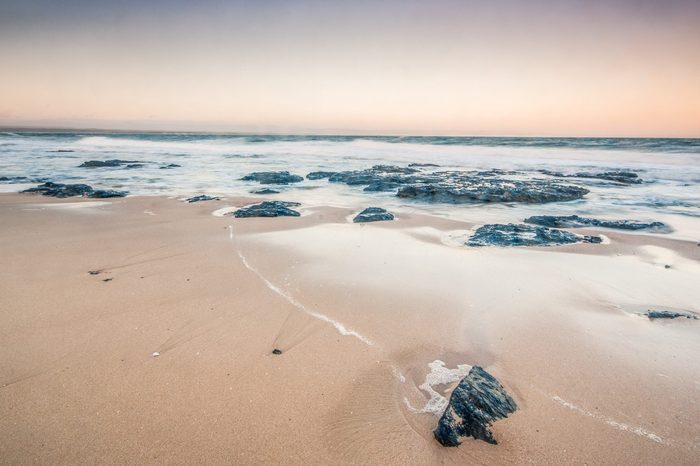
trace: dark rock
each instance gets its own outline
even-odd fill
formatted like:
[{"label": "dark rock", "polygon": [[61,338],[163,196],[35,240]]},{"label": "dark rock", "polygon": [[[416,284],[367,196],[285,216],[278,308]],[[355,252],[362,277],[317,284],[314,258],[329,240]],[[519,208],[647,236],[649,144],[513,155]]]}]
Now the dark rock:
[{"label": "dark rock", "polygon": [[119,167],[125,165],[134,164],[138,164],[138,161],[123,160],[117,159],[113,159],[109,160],[102,161],[96,160],[92,160],[84,162],[78,167],[83,168],[90,168],[113,167]]},{"label": "dark rock", "polygon": [[25,190],[22,192],[29,193],[39,193],[48,196],[62,198],[76,196],[84,196],[92,193],[93,188],[85,184],[65,184],[50,182],[46,182],[36,187]]},{"label": "dark rock", "polygon": [[547,246],[580,243],[601,243],[602,239],[597,236],[583,236],[565,231],[538,226],[534,226],[522,224],[487,224],[478,228],[465,244],[469,246]]},{"label": "dark rock", "polygon": [[275,348],[274,350],[273,348],[272,354],[278,355],[282,354],[282,350]]},{"label": "dark rock", "polygon": [[439,165],[431,163],[411,163],[407,166],[413,168],[424,168],[435,167],[439,167]]},{"label": "dark rock", "polygon": [[11,177],[5,176],[0,176],[0,182],[11,183],[20,183],[28,181],[28,178],[23,176],[9,176]]},{"label": "dark rock", "polygon": [[650,320],[659,319],[673,319],[677,318],[682,317],[695,320],[698,320],[698,316],[690,313],[684,312],[680,312],[660,310],[648,310],[645,314]]},{"label": "dark rock", "polygon": [[251,191],[251,193],[261,195],[265,195],[276,194],[280,193],[280,191],[272,189],[266,188],[262,189]]},{"label": "dark rock", "polygon": [[180,168],[181,166],[181,165],[173,163],[159,167],[161,169],[167,169]]},{"label": "dark rock", "polygon": [[309,180],[317,180],[321,179],[328,178],[336,173],[337,172],[323,171],[317,171],[309,173],[305,177]]},{"label": "dark rock", "polygon": [[300,213],[289,208],[290,207],[299,206],[300,204],[295,202],[275,201],[266,201],[261,203],[239,209],[232,214],[237,218],[260,217],[296,216],[300,216]]},{"label": "dark rock", "polygon": [[547,170],[540,170],[541,173],[554,177],[565,178],[582,178],[597,179],[607,181],[611,181],[616,183],[629,185],[632,184],[640,184],[644,182],[636,173],[625,171],[610,171],[597,173],[589,172],[581,172],[570,174],[564,174],[560,172],[555,172]]},{"label": "dark rock", "polygon": [[124,167],[124,168],[129,169],[141,168],[145,165],[144,164],[138,163],[132,163],[134,164],[129,164]]},{"label": "dark rock", "polygon": [[293,174],[291,174],[287,171],[272,171],[268,172],[253,172],[243,177],[242,180],[247,181],[256,181],[262,184],[282,184],[297,183],[303,181],[303,177]]},{"label": "dark rock", "polygon": [[542,203],[560,201],[569,201],[581,198],[590,191],[581,187],[556,183],[548,180],[533,180],[511,179],[505,177],[520,174],[516,172],[496,169],[483,171],[447,171],[420,173],[418,169],[411,167],[402,167],[387,165],[377,165],[369,169],[338,172],[328,175],[329,182],[365,186],[364,191],[375,192],[397,190],[398,197],[434,202],[454,203],[509,202]]},{"label": "dark rock", "polygon": [[34,188],[27,189],[21,192],[28,193],[39,193],[46,196],[61,198],[80,196],[95,198],[100,198],[123,197],[127,195],[128,191],[102,190],[94,190],[91,186],[84,184],[65,184],[50,182],[46,182]]},{"label": "dark rock", "polygon": [[589,192],[587,189],[576,186],[556,184],[539,180],[525,181],[487,178],[483,179],[476,178],[457,183],[450,181],[431,184],[403,186],[397,192],[398,197],[415,199],[433,202],[439,202],[456,204],[486,202],[506,202],[541,203],[569,201],[581,198]]},{"label": "dark rock", "polygon": [[93,198],[105,198],[124,197],[128,195],[128,191],[107,190],[95,190],[86,196]]},{"label": "dark rock", "polygon": [[221,199],[218,197],[214,197],[206,195],[200,195],[192,197],[186,199],[186,202],[191,203],[206,201],[219,200]]},{"label": "dark rock", "polygon": [[61,153],[68,153],[75,152],[74,150],[64,149],[60,149],[51,151],[48,152]]},{"label": "dark rock", "polygon": [[369,207],[360,212],[356,217],[352,218],[354,223],[358,223],[394,220],[394,215],[382,208],[374,207]]},{"label": "dark rock", "polygon": [[540,216],[534,216],[524,219],[526,223],[538,225],[553,228],[601,227],[605,228],[627,230],[662,229],[668,228],[663,222],[651,222],[647,223],[628,220],[600,220],[591,218],[581,217],[577,215],[563,216],[557,216],[544,215]]},{"label": "dark rock", "polygon": [[445,446],[459,446],[465,438],[470,437],[483,440],[492,444],[498,443],[489,429],[492,423],[507,416],[517,410],[517,404],[494,377],[479,366],[473,366],[467,376],[462,379],[452,393],[447,407],[433,433],[438,442]]}]

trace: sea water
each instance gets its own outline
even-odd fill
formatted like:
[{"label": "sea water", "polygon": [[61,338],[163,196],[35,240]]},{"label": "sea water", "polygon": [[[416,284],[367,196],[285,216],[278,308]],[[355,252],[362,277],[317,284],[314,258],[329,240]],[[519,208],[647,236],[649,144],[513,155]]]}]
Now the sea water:
[{"label": "sea water", "polygon": [[[524,217],[538,214],[585,215],[603,218],[665,221],[674,229],[673,236],[696,240],[700,239],[700,139],[538,138],[341,136],[276,136],[173,133],[47,132],[0,132],[0,177],[23,176],[66,183],[86,183],[95,187],[128,190],[131,195],[161,195],[177,197],[204,194],[227,196],[247,196],[261,185],[239,179],[252,171],[286,170],[303,176],[312,171],[336,171],[362,169],[378,164],[432,163],[440,165],[439,170],[503,169],[524,171],[526,176],[542,176],[536,171],[544,169],[568,173],[582,171],[595,172],[624,169],[636,172],[646,183],[625,186],[591,180],[562,179],[557,182],[584,186],[592,191],[581,200],[535,205],[497,203],[461,205],[437,204],[400,199],[393,193],[364,193],[361,186],[350,186],[318,180],[277,187],[282,192],[272,198],[301,202],[307,207],[327,205],[357,209],[369,206],[379,206],[403,212],[416,212],[459,219],[477,223],[522,221]],[[144,167],[128,169],[123,167],[78,168],[86,160],[121,159],[144,163]],[[2,191],[15,191],[28,187],[23,184],[2,184]],[[178,164],[178,168],[162,169],[169,164]]]}]

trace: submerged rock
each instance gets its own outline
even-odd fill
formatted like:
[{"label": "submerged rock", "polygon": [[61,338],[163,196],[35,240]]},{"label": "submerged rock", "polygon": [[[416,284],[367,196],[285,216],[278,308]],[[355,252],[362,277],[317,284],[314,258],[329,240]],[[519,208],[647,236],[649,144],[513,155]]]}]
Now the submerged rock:
[{"label": "submerged rock", "polygon": [[644,182],[636,173],[627,171],[619,171],[619,170],[596,173],[590,172],[581,172],[570,174],[566,174],[559,172],[555,172],[547,170],[541,170],[540,172],[554,177],[565,178],[582,178],[597,179],[606,181],[610,181],[621,184],[640,184]]},{"label": "submerged rock", "polygon": [[91,186],[84,184],[66,184],[50,182],[46,182],[36,187],[21,191],[24,193],[39,193],[46,196],[61,198],[80,196],[95,198],[100,198],[123,197],[127,195],[128,191],[102,190],[94,190]]},{"label": "submerged rock", "polygon": [[191,197],[186,199],[186,202],[191,203],[199,202],[216,200],[220,200],[220,198],[218,197],[214,197],[206,195],[196,195],[198,196]]},{"label": "submerged rock", "polygon": [[336,173],[337,172],[323,171],[314,171],[316,172],[311,172],[306,175],[307,180],[317,180],[321,179],[328,178]]},{"label": "submerged rock", "polygon": [[29,181],[27,177],[23,176],[0,176],[0,182],[13,184],[11,183],[23,183]]},{"label": "submerged rock", "polygon": [[259,217],[298,216],[300,216],[300,213],[288,207],[292,207],[299,206],[301,203],[280,201],[267,201],[239,209],[233,213],[234,217],[240,218]]},{"label": "submerged rock", "polygon": [[93,198],[104,198],[125,197],[128,193],[128,191],[108,190],[94,190],[86,196],[88,197]]},{"label": "submerged rock", "polygon": [[292,174],[287,171],[272,171],[268,172],[253,172],[243,177],[242,180],[247,181],[256,181],[262,184],[282,184],[297,183],[302,181],[305,179],[298,175]]},{"label": "submerged rock", "polygon": [[576,186],[564,185],[537,180],[528,181],[514,180],[507,180],[496,178],[475,178],[457,182],[443,182],[431,184],[405,186],[400,188],[397,193],[398,197],[415,199],[419,200],[457,204],[467,203],[506,202],[541,203],[569,201],[581,198],[589,192],[587,189]]},{"label": "submerged rock", "polygon": [[376,207],[368,207],[361,212],[355,217],[353,218],[353,222],[356,223],[372,222],[381,221],[389,221],[394,220],[394,215],[382,208]]},{"label": "submerged rock", "polygon": [[280,193],[280,191],[272,189],[266,188],[262,189],[251,191],[251,193],[261,195],[265,195],[276,194]]},{"label": "submerged rock", "polygon": [[681,317],[696,320],[698,320],[698,316],[695,315],[688,312],[669,311],[661,310],[648,310],[645,314],[650,320],[659,319],[673,319]]},{"label": "submerged rock", "polygon": [[413,168],[422,168],[439,167],[439,165],[431,163],[411,163],[407,166]]},{"label": "submerged rock", "polygon": [[[143,166],[137,161],[126,160],[114,159],[102,161],[96,160],[92,160],[84,162],[77,167],[82,168],[90,168],[113,167],[118,167],[133,164]],[[133,168],[139,168],[137,167],[130,167]]]},{"label": "submerged rock", "polygon": [[483,440],[492,444],[498,443],[489,429],[492,423],[507,416],[516,411],[517,405],[504,388],[493,376],[479,366],[473,366],[467,375],[459,383],[452,393],[446,410],[442,415],[434,432],[435,439],[444,446],[459,446],[465,438],[470,437]]},{"label": "submerged rock", "polygon": [[566,231],[522,224],[487,224],[478,228],[465,244],[470,246],[547,246],[580,243],[601,243],[602,239],[597,236],[586,236],[578,235]]},{"label": "submerged rock", "polygon": [[577,215],[559,216],[541,215],[543,216],[534,216],[524,219],[525,223],[534,224],[554,228],[600,227],[605,228],[627,230],[662,229],[668,228],[663,222],[638,222],[630,220],[600,220],[591,218],[581,217]]},{"label": "submerged rock", "polygon": [[181,165],[173,163],[159,167],[161,169],[167,169],[180,168],[181,166]]}]

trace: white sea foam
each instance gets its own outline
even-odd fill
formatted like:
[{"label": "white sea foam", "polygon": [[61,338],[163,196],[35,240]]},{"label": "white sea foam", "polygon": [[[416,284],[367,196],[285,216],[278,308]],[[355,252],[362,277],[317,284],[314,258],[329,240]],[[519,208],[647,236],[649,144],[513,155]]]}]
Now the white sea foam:
[{"label": "white sea foam", "polygon": [[[239,249],[237,251],[238,255],[245,267],[257,275],[267,286],[271,290],[283,298],[299,310],[317,319],[330,324],[342,335],[347,336],[351,336],[359,340],[369,346],[376,346],[374,342],[369,339],[358,332],[348,327],[344,324],[306,306],[294,298],[290,293],[274,284],[258,271],[259,270],[251,265]],[[233,240],[233,228],[229,225],[230,237]]]},{"label": "white sea foam", "polygon": [[[430,397],[425,406],[417,411],[424,413],[432,413],[439,416],[444,412],[448,404],[447,398],[442,394],[435,390],[435,387],[439,385],[448,385],[459,381],[468,374],[471,366],[466,364],[460,365],[453,369],[446,367],[444,362],[440,360],[436,360],[428,364],[430,370],[427,374],[424,382],[418,387],[422,390]],[[406,398],[405,402],[410,409],[412,407]]]},{"label": "white sea foam", "polygon": [[572,403],[565,400],[558,396],[553,396],[552,400],[571,410],[592,418],[597,419],[618,430],[629,432],[648,439],[658,443],[667,443],[659,436],[642,428],[617,421],[604,415],[588,411]]}]

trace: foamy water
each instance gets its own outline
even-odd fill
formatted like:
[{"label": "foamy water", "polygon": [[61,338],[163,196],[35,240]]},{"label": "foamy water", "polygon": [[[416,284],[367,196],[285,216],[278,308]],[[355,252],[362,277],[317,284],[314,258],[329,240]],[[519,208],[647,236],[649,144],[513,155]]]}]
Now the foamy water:
[{"label": "foamy water", "polygon": [[[203,193],[222,195],[247,195],[261,185],[239,179],[251,171],[286,170],[303,176],[315,170],[337,171],[368,168],[376,164],[436,163],[443,169],[484,169],[495,168],[531,171],[546,169],[568,172],[623,169],[633,170],[650,183],[630,186],[592,185],[576,180],[563,180],[568,183],[584,185],[592,191],[583,200],[543,205],[461,205],[429,204],[398,199],[391,193],[365,193],[362,188],[330,183],[326,180],[306,181],[281,188],[279,199],[301,202],[307,206],[327,205],[354,208],[377,205],[397,210],[416,211],[477,222],[520,221],[524,216],[548,213],[592,215],[602,217],[666,221],[676,230],[674,235],[694,239],[700,235],[700,140],[559,139],[555,138],[469,138],[278,136],[239,136],[176,134],[45,133],[0,133],[0,176],[22,176],[127,190],[134,195],[163,195],[182,196]],[[115,158],[136,161],[147,164],[141,168],[77,168],[83,161]],[[160,169],[170,163],[179,164],[180,168]],[[13,185],[3,184],[2,191],[12,191]],[[18,190],[27,185],[16,185]]]}]

